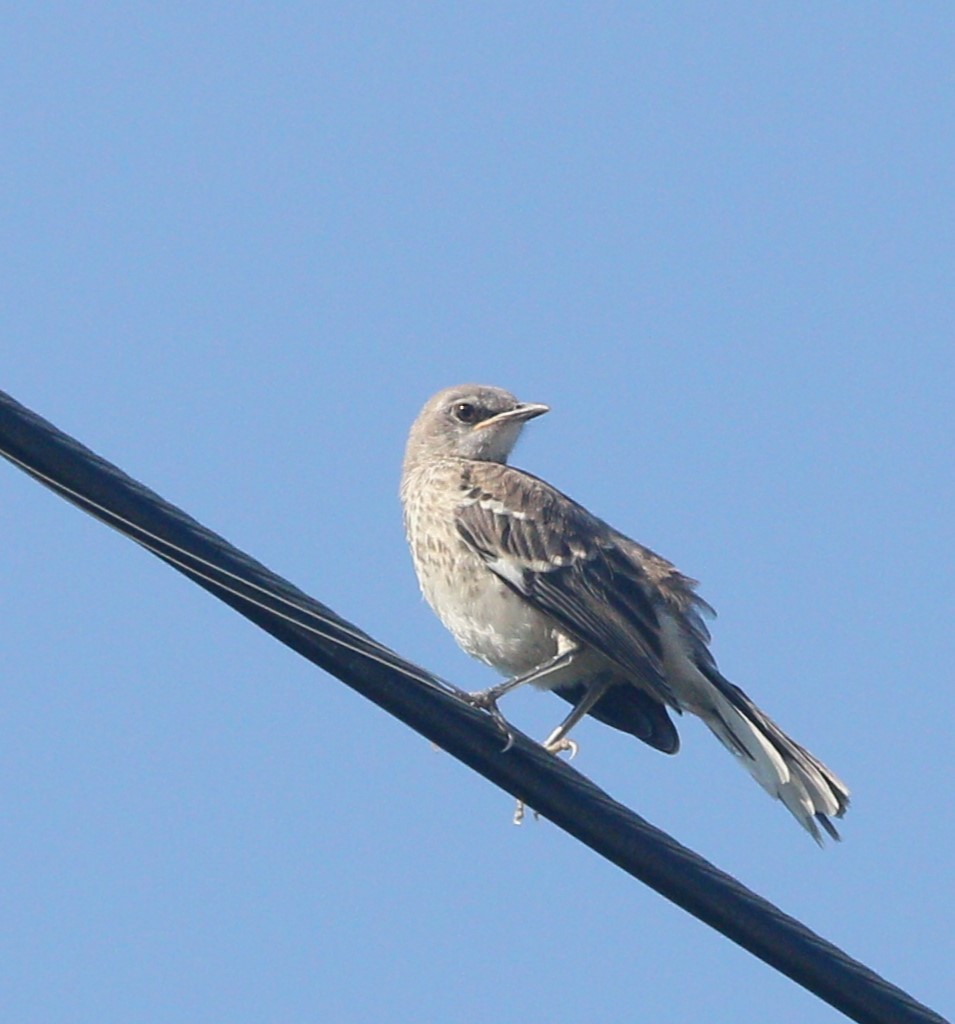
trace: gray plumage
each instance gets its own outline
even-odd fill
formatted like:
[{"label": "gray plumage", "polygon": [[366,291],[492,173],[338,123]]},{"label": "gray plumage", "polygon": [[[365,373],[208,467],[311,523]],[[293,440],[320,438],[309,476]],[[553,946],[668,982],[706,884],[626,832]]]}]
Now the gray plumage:
[{"label": "gray plumage", "polygon": [[[663,558],[627,537],[539,478],[505,464],[525,422],[549,410],[546,406],[521,402],[502,389],[466,384],[439,392],[426,403],[411,429],[404,462],[401,491],[406,530],[418,579],[425,598],[463,649],[506,676],[552,690],[585,712],[670,754],[680,743],[668,711],[695,713],[773,797],[779,798],[818,842],[820,825],[835,838],[839,837],[829,817],[841,817],[848,805],[848,789],[829,769],[789,737],[740,690],[721,675],[707,646],[710,638],[703,616],[712,610],[695,592],[696,583]],[[576,719],[574,711],[551,738],[562,737]],[[491,706],[509,684],[485,692]]]}]

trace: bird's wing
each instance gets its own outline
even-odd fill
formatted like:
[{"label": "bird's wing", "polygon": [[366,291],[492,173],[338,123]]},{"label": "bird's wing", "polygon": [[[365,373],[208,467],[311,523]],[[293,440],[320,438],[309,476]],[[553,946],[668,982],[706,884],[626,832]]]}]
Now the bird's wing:
[{"label": "bird's wing", "polygon": [[570,635],[608,658],[660,700],[676,708],[679,704],[664,677],[654,584],[640,564],[615,542],[613,531],[565,495],[528,473],[495,463],[474,463],[466,477],[465,494],[456,514],[459,534],[505,583],[554,620]]}]

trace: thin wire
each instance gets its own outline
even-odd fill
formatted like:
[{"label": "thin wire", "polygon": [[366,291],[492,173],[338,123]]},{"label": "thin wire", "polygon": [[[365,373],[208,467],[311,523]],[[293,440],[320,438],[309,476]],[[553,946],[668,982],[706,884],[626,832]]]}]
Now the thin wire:
[{"label": "thin wire", "polygon": [[[35,468],[7,451],[0,449],[0,455],[114,530],[172,565],[229,593],[304,629],[316,636],[396,670],[409,679],[438,688],[461,699],[467,699],[468,693],[436,675],[402,658],[394,651],[340,618],[321,615],[312,608],[286,597],[277,591],[255,583],[154,533],[98,503]],[[271,601],[263,601],[223,582],[219,577],[236,581],[249,590],[267,596]],[[303,619],[276,609],[272,602],[276,602],[300,613]],[[326,632],[311,624],[308,619],[333,627],[337,632]],[[350,643],[342,637],[348,637],[357,642]]]}]

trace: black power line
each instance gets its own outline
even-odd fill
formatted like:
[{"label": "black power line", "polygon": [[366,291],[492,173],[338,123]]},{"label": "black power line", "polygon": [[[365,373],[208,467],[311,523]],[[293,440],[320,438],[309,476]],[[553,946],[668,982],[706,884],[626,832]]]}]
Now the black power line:
[{"label": "black power line", "polygon": [[946,1024],[943,1018],[617,802],[569,766],[517,731],[511,749],[502,754],[501,732],[488,715],[469,706],[456,688],[410,663],[293,586],[0,391],[0,453],[47,487],[143,546],[314,663],[325,669],[614,863],[861,1024]]}]

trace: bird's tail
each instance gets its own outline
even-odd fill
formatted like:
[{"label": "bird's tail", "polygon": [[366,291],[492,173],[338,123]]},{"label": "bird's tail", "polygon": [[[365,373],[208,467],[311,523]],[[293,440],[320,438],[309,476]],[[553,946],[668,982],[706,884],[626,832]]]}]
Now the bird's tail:
[{"label": "bird's tail", "polygon": [[820,825],[834,840],[841,838],[829,817],[841,817],[849,805],[849,790],[840,779],[808,751],[789,737],[738,687],[708,666],[703,670],[715,689],[713,711],[701,716],[713,733],[741,762],[761,786],[774,797],[780,799],[815,840],[821,843]]}]

